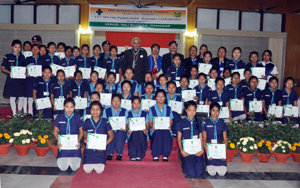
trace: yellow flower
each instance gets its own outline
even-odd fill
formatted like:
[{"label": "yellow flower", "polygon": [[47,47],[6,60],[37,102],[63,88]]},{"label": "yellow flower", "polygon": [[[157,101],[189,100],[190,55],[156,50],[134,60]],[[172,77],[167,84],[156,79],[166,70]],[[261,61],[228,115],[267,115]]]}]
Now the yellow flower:
[{"label": "yellow flower", "polygon": [[230,143],[230,146],[233,150],[235,148],[235,144],[234,143]]},{"label": "yellow flower", "polygon": [[262,145],[262,143],[260,141],[258,144],[258,147],[261,147]]},{"label": "yellow flower", "polygon": [[269,141],[267,141],[266,144],[266,146],[271,146],[271,142]]},{"label": "yellow flower", "polygon": [[293,146],[292,149],[292,151],[295,151],[296,150],[296,146]]},{"label": "yellow flower", "polygon": [[230,139],[229,141],[228,139],[228,143],[231,143]]},{"label": "yellow flower", "polygon": [[271,145],[270,147],[269,145],[268,148],[271,152],[272,148]]},{"label": "yellow flower", "polygon": [[260,141],[263,143],[266,141],[262,140]]},{"label": "yellow flower", "polygon": [[9,134],[5,133],[4,134],[4,135],[6,139],[10,139],[11,138]]},{"label": "yellow flower", "polygon": [[2,132],[1,134],[0,132],[0,138],[4,137],[3,136]]},{"label": "yellow flower", "polygon": [[42,139],[41,134],[40,136],[39,134],[38,139]]},{"label": "yellow flower", "polygon": [[43,138],[47,139],[49,136],[48,135],[44,135]]},{"label": "yellow flower", "polygon": [[43,138],[40,140],[41,144],[45,144],[46,143],[46,139]]},{"label": "yellow flower", "polygon": [[297,146],[297,145],[296,141],[293,145],[296,146]]},{"label": "yellow flower", "polygon": [[35,139],[35,141],[36,143],[38,139]]},{"label": "yellow flower", "polygon": [[298,143],[297,146],[300,146],[300,143]]}]

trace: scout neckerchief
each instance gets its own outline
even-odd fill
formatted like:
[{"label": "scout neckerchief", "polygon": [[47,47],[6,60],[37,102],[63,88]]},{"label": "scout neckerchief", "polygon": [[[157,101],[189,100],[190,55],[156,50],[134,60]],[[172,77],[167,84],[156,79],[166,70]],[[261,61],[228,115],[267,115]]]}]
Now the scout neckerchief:
[{"label": "scout neckerchief", "polygon": [[258,62],[257,61],[255,66],[254,66],[252,62],[251,64],[252,68],[253,67],[257,67]]},{"label": "scout neckerchief", "polygon": [[272,91],[270,87],[269,88],[269,89],[272,94],[271,103],[270,104],[271,106],[274,102],[274,96],[277,89],[276,87],[273,93],[273,91]]},{"label": "scout neckerchief", "polygon": [[193,123],[195,119],[194,117],[191,121],[187,116],[186,119],[190,122],[191,126],[191,139],[193,139],[193,130],[194,132],[193,127]]},{"label": "scout neckerchief", "polygon": [[18,66],[18,62],[19,64],[18,59],[18,58],[20,54],[21,53],[15,54],[13,51],[12,53],[16,58],[16,66]]},{"label": "scout neckerchief", "polygon": [[237,97],[237,90],[239,86],[239,83],[236,88],[233,84],[231,84],[232,86],[235,90],[235,100]]},{"label": "scout neckerchief", "polygon": [[115,67],[115,61],[117,58],[117,57],[116,55],[113,59],[112,56],[110,56],[110,58],[112,61],[112,65],[111,70],[115,70],[114,65]]},{"label": "scout neckerchief", "polygon": [[155,58],[151,53],[150,58],[151,64],[150,68],[151,67],[153,66],[153,60],[154,62],[154,66],[153,69],[156,68],[158,72],[158,69],[157,60],[159,56],[157,55]]},{"label": "scout neckerchief", "polygon": [[54,59],[54,55],[53,53],[52,57],[50,53],[47,54],[49,55],[51,59],[51,63],[54,64],[54,62],[53,57]]},{"label": "scout neckerchief", "polygon": [[91,92],[94,92],[95,91],[95,87],[97,83],[97,81],[95,84],[91,82],[90,83],[90,88]]},{"label": "scout neckerchief", "polygon": [[35,60],[35,64],[36,66],[38,62],[37,62],[39,58],[39,54],[37,58],[36,58],[33,56],[32,56]]},{"label": "scout neckerchief", "polygon": [[66,113],[65,111],[64,114],[67,120],[66,133],[67,134],[71,134],[70,121],[74,115],[74,113],[72,113],[72,114],[69,118]]},{"label": "scout neckerchief", "polygon": [[65,83],[65,82],[64,80],[62,84],[58,81],[56,82],[59,84],[60,88],[60,98],[62,96],[63,97],[64,96],[63,91],[63,86]]},{"label": "scout neckerchief", "polygon": [[85,57],[82,55],[81,55],[84,60],[84,68],[88,68],[86,66],[86,61],[87,57]]},{"label": "scout neckerchief", "polygon": [[164,104],[163,102],[163,107],[161,108],[157,105],[159,104],[156,104],[160,112],[160,114],[161,116],[159,117],[163,117],[163,112]]},{"label": "scout neckerchief", "polygon": [[[114,108],[111,106],[112,115],[113,117],[118,116],[119,116],[119,115],[121,111],[121,107],[119,107],[118,112],[115,112]],[[114,116],[114,114],[115,114],[115,115]]]},{"label": "scout neckerchief", "polygon": [[46,83],[46,87],[47,97],[49,96],[49,84],[51,80],[51,78],[49,78],[48,82],[46,81],[44,77],[43,78],[44,82]]},{"label": "scout neckerchief", "polygon": [[215,121],[214,122],[210,116],[210,118],[211,122],[215,125],[213,127],[214,135],[214,139],[217,140],[217,124],[219,120],[219,118]]},{"label": "scout neckerchief", "polygon": [[138,61],[138,57],[140,49],[140,47],[135,53],[134,49],[132,49],[133,57],[133,63],[132,68],[135,69],[136,63],[137,59]]},{"label": "scout neckerchief", "polygon": [[197,57],[193,58],[190,56],[191,62],[192,60],[193,65],[196,65],[197,63]]},{"label": "scout neckerchief", "polygon": [[96,55],[94,55],[94,57],[96,61],[95,65],[97,68],[98,64],[98,60],[100,56],[96,57]]},{"label": "scout neckerchief", "polygon": [[134,117],[140,117],[141,115],[140,116],[141,110],[140,109],[136,112],[132,107],[131,111]]},{"label": "scout neckerchief", "polygon": [[109,83],[106,85],[106,89],[110,92],[108,93],[112,93],[112,91],[115,85],[115,83],[111,84],[113,85],[111,87]]},{"label": "scout neckerchief", "polygon": [[[96,134],[96,132],[102,121],[102,117],[100,117],[100,120],[98,124],[97,123],[97,127],[96,128],[92,119],[94,118],[90,118],[90,121],[94,129],[94,133]],[[96,123],[96,122],[95,121],[95,123]]]},{"label": "scout neckerchief", "polygon": [[124,99],[128,99],[129,100],[131,96],[131,92],[130,92],[127,98],[124,97],[124,93],[122,93],[122,96]]},{"label": "scout neckerchief", "polygon": [[67,67],[69,67],[69,63],[71,58],[67,59],[68,58],[65,58],[67,63]]},{"label": "scout neckerchief", "polygon": [[104,59],[107,59],[109,57],[110,53],[104,53]]},{"label": "scout neckerchief", "polygon": [[177,94],[175,92],[173,96],[171,99],[168,93],[167,96],[167,101],[171,100],[175,100],[177,96]]},{"label": "scout neckerchief", "polygon": [[238,69],[237,63],[241,60],[240,59],[236,60],[233,58],[232,60],[235,64],[235,69]]},{"label": "scout neckerchief", "polygon": [[292,88],[289,93],[287,92],[286,88],[284,89],[288,96],[287,99],[287,106],[289,103],[289,97],[292,91]]},{"label": "scout neckerchief", "polygon": [[175,76],[175,81],[176,79],[178,74],[178,70],[180,67],[180,63],[177,68],[175,64],[173,64],[173,68],[174,67],[176,71]]},{"label": "scout neckerchief", "polygon": [[218,96],[220,102],[222,102],[222,98],[221,98],[223,93],[223,89],[221,93],[218,93],[220,92],[216,89]]},{"label": "scout neckerchief", "polygon": [[248,89],[252,92],[253,92],[254,98],[256,99],[256,94],[257,88],[253,91],[252,89],[251,90],[249,86]]},{"label": "scout neckerchief", "polygon": [[199,85],[198,85],[200,92],[200,98],[199,102],[202,101],[202,95],[204,88],[205,90],[206,85],[205,83],[202,89],[199,83]]},{"label": "scout neckerchief", "polygon": [[80,88],[83,82],[82,80],[79,85],[76,80],[74,80],[78,88],[78,97],[82,97],[81,96]]}]

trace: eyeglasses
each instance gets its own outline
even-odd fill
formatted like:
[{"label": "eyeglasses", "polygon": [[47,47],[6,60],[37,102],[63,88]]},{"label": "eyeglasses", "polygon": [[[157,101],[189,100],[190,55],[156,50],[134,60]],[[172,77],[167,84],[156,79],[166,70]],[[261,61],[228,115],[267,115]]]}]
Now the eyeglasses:
[{"label": "eyeglasses", "polygon": [[159,50],[159,48],[151,48],[154,50]]}]

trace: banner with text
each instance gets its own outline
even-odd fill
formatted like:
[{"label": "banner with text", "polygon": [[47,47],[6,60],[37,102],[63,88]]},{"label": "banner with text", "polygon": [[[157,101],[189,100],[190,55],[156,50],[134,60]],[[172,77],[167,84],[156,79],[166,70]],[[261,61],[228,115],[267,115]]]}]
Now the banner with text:
[{"label": "banner with text", "polygon": [[120,5],[116,6],[112,5],[90,5],[89,10],[89,27],[94,30],[107,30],[118,31],[122,30],[124,31],[128,30],[137,31],[152,31],[185,32],[187,25],[187,8],[175,7],[167,7],[151,6],[148,8],[134,8],[134,6],[128,5]]}]

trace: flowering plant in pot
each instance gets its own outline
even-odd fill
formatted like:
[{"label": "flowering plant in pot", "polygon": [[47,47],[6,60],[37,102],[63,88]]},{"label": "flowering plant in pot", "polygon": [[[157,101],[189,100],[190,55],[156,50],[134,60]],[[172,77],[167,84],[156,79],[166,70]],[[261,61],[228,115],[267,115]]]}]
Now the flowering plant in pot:
[{"label": "flowering plant in pot", "polygon": [[230,141],[228,141],[226,153],[226,158],[227,162],[231,162],[233,158],[235,155],[236,152],[237,154],[237,149],[235,145],[235,144]]},{"label": "flowering plant in pot", "polygon": [[294,145],[293,145],[291,153],[293,158],[294,162],[296,162],[300,163],[300,142],[298,143],[294,143]]},{"label": "flowering plant in pot", "polygon": [[32,147],[35,149],[35,150],[38,156],[41,157],[45,156],[47,152],[50,148],[47,142],[47,140],[49,137],[48,135],[44,135],[42,138],[42,136],[38,136],[38,138],[36,142],[36,145]]},{"label": "flowering plant in pot", "polygon": [[48,145],[52,148],[53,154],[56,158],[57,157],[58,149],[58,147],[57,142],[58,142],[56,138],[54,137],[52,140],[51,145]]},{"label": "flowering plant in pot", "polygon": [[289,156],[290,152],[291,147],[292,148],[290,143],[289,143],[286,141],[280,140],[276,142],[278,143],[274,145],[273,150],[275,153],[276,160],[280,163],[285,163],[290,155]]},{"label": "flowering plant in pot", "polygon": [[272,145],[271,141],[268,141],[262,140],[256,145],[258,145],[258,149],[257,154],[260,162],[265,162],[265,163],[269,161],[269,160],[272,155],[272,148],[271,143]]},{"label": "flowering plant in pot", "polygon": [[24,156],[22,155],[27,155],[28,152],[32,144],[31,144],[34,140],[34,138],[32,136],[32,132],[31,132],[28,130],[23,129],[19,132],[15,132],[14,135],[13,133],[14,137],[13,141],[14,149],[16,149],[18,153],[18,155]]},{"label": "flowering plant in pot", "polygon": [[240,154],[242,158],[242,161],[246,163],[250,163],[252,159],[255,155],[257,153],[255,153],[257,148],[257,144],[255,142],[254,138],[250,137],[242,137],[244,138],[240,138],[239,142],[237,144],[238,149]]},{"label": "flowering plant in pot", "polygon": [[0,155],[4,155],[8,153],[9,148],[12,144],[13,140],[10,135],[6,132],[4,133],[0,133]]}]

